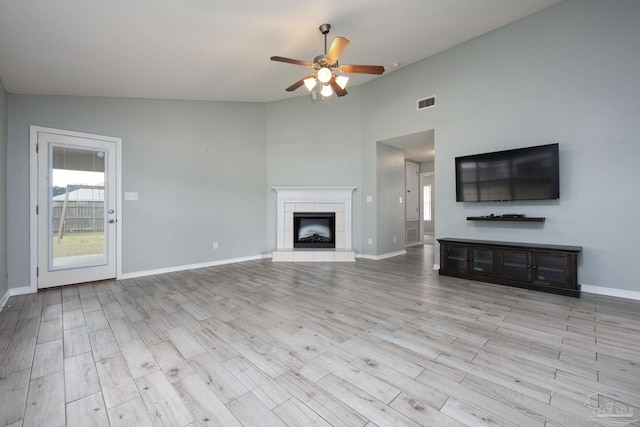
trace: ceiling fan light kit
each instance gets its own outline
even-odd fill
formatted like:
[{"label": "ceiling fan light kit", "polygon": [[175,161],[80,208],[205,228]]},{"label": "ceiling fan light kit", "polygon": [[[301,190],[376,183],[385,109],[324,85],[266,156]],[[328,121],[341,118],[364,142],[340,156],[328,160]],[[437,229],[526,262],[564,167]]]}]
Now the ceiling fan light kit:
[{"label": "ceiling fan light kit", "polygon": [[310,77],[312,78],[307,78],[303,80],[305,85],[310,92],[313,90],[317,83],[317,81],[315,77]]},{"label": "ceiling fan light kit", "polygon": [[348,76],[341,75],[336,77],[336,81],[339,86],[344,90],[348,82],[349,78]]},{"label": "ceiling fan light kit", "polygon": [[326,67],[323,67],[318,70],[317,74],[317,78],[321,83],[325,84],[329,82],[332,76],[332,73],[330,69]]},{"label": "ceiling fan light kit", "polygon": [[322,24],[319,28],[320,32],[324,35],[324,54],[316,56],[313,62],[304,61],[272,55],[271,60],[299,65],[315,69],[316,71],[304,77],[287,88],[286,91],[294,91],[303,85],[311,92],[317,85],[318,80],[322,85],[320,93],[324,98],[330,96],[335,92],[339,98],[347,94],[346,86],[350,77],[338,73],[381,74],[385,71],[383,66],[365,65],[338,65],[339,58],[348,45],[350,40],[340,36],[336,37],[327,52],[327,35],[331,29],[331,24]]}]

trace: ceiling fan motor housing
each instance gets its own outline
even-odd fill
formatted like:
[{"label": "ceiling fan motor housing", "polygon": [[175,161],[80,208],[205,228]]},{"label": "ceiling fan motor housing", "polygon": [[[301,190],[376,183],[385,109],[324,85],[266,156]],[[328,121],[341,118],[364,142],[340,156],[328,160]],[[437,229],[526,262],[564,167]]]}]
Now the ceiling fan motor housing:
[{"label": "ceiling fan motor housing", "polygon": [[331,26],[330,24],[323,24],[319,26],[319,29],[322,34],[325,35],[329,33]]}]

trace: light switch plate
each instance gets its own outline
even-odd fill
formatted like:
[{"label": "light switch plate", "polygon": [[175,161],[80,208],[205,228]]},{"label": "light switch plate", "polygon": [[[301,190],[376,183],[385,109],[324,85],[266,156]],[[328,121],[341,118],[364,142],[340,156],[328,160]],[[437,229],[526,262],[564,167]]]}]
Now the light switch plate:
[{"label": "light switch plate", "polygon": [[136,192],[125,192],[124,197],[125,200],[138,200],[138,193]]}]

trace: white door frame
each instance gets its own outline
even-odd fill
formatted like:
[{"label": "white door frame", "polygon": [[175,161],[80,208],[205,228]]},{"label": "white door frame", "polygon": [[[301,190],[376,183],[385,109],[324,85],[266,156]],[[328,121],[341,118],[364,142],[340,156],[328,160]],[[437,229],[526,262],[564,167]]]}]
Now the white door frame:
[{"label": "white door frame", "polygon": [[118,237],[116,247],[116,279],[122,278],[122,179],[122,139],[120,138],[52,128],[31,125],[30,128],[30,247],[30,291],[34,294],[38,289],[37,266],[38,244],[37,240],[38,234],[38,226],[36,213],[38,193],[38,160],[36,150],[39,132],[44,132],[63,135],[85,138],[97,139],[112,142],[116,144],[116,196],[117,203],[116,210],[116,232]]}]

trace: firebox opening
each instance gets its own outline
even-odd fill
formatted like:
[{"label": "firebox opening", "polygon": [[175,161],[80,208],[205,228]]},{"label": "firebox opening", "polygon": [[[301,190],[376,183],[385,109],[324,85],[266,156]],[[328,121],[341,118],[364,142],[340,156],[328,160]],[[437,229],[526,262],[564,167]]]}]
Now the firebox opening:
[{"label": "firebox opening", "polygon": [[335,212],[294,212],[293,216],[294,224],[294,248],[335,248]]}]

